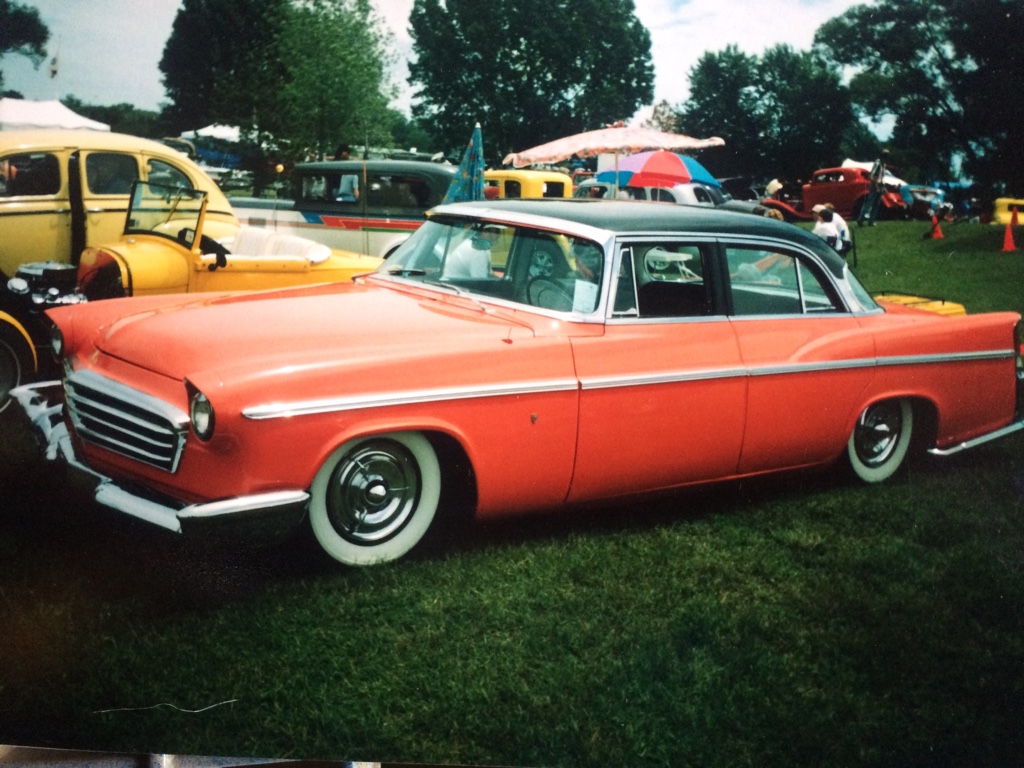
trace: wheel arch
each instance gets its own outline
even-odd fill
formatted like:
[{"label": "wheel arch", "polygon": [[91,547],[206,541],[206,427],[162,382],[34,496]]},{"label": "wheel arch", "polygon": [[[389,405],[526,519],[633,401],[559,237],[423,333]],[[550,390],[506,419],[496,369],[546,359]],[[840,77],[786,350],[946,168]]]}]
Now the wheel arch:
[{"label": "wheel arch", "polygon": [[847,419],[845,435],[851,434],[861,413],[873,405],[892,400],[907,399],[912,407],[915,421],[914,432],[914,447],[928,448],[934,446],[937,436],[939,413],[938,404],[926,394],[916,391],[891,390],[881,393],[875,393],[866,397],[851,409]]},{"label": "wheel arch", "polygon": [[440,465],[442,486],[439,507],[444,510],[461,510],[468,519],[475,515],[478,495],[476,474],[464,436],[451,426],[433,421],[400,421],[392,419],[381,419],[360,423],[353,428],[339,433],[321,448],[312,469],[315,473],[342,446],[355,440],[360,440],[393,433],[418,433],[424,436],[434,450]]},{"label": "wheel arch", "polygon": [[23,340],[31,355],[34,372],[39,370],[39,362],[34,343],[27,330],[17,318],[6,312],[0,310],[0,327],[6,328],[9,326],[15,334]]}]

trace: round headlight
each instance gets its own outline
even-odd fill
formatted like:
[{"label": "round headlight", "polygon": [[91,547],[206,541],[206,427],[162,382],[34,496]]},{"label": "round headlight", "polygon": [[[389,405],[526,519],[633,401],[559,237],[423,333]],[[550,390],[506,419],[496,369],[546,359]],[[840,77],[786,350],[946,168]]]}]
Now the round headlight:
[{"label": "round headlight", "polygon": [[197,391],[192,396],[190,402],[190,417],[192,428],[198,438],[204,441],[209,440],[213,435],[215,423],[214,411],[212,405],[205,395]]},{"label": "round headlight", "polygon": [[18,277],[14,277],[9,280],[7,284],[8,290],[13,293],[19,295],[26,295],[30,293],[30,285],[25,279]]},{"label": "round headlight", "polygon": [[53,354],[58,360],[62,359],[65,349],[65,340],[62,330],[57,326],[52,324],[50,334],[50,348]]}]

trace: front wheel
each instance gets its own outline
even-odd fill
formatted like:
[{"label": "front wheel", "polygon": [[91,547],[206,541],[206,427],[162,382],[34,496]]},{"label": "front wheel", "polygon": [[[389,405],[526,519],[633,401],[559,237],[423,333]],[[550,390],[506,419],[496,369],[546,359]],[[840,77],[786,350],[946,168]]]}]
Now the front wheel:
[{"label": "front wheel", "polygon": [[12,327],[0,321],[0,412],[6,409],[11,401],[9,394],[12,389],[27,381],[30,376],[35,370],[33,352],[24,338]]},{"label": "front wheel", "polygon": [[441,484],[440,466],[434,448],[421,433],[399,432],[352,440],[334,451],[318,472],[311,486],[310,515],[312,529],[319,544],[328,555],[345,565],[368,565],[395,560],[410,551],[426,534],[437,513]]},{"label": "front wheel", "polygon": [[877,483],[887,480],[895,474],[905,459],[911,442],[913,429],[913,409],[909,400],[902,398],[876,403],[865,409],[858,419],[847,445],[847,459],[855,476],[866,483]]}]

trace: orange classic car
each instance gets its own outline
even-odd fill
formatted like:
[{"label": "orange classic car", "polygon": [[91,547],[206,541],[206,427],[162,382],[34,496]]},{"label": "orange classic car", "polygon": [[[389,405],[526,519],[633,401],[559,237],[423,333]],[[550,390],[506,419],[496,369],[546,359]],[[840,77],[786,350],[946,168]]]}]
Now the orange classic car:
[{"label": "orange classic car", "polygon": [[256,293],[142,297],[81,304],[49,311],[64,379],[15,389],[20,407],[46,437],[47,456],[63,459],[94,477],[97,502],[185,535],[214,526],[266,522],[309,525],[323,549],[341,563],[360,565],[400,558],[429,534],[452,531],[441,519],[468,512],[480,518],[584,505],[713,481],[843,463],[865,483],[883,482],[897,471],[913,445],[948,455],[1022,428],[1021,316],[1008,312],[951,317],[872,300],[836,252],[802,229],[761,217],[697,208],[595,200],[507,200],[442,206],[373,274],[351,282]]}]

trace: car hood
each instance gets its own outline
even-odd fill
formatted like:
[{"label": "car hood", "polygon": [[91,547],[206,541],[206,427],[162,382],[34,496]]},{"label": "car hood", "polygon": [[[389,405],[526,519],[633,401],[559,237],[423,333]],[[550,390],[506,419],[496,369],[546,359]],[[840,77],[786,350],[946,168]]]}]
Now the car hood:
[{"label": "car hood", "polygon": [[[366,285],[336,284],[306,288],[248,294],[230,294],[201,299],[181,297],[164,303],[149,304],[129,313],[121,313],[94,327],[90,342],[104,354],[177,380],[198,371],[224,371],[240,365],[264,368],[305,365],[344,357],[365,359],[392,354],[408,354],[441,344],[472,345],[472,340],[507,338],[513,325],[520,334],[526,329],[512,318],[515,313],[488,311],[475,301],[455,296],[435,296]],[[121,302],[123,309],[135,308],[131,299]]]}]

